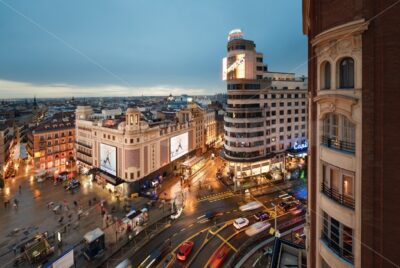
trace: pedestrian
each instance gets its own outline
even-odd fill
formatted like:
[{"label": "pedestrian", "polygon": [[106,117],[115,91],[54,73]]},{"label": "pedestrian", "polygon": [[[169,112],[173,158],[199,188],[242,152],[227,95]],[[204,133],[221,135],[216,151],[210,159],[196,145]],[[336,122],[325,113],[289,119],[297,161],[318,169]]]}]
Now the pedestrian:
[{"label": "pedestrian", "polygon": [[93,206],[92,205],[92,201],[90,199],[88,202],[89,207]]},{"label": "pedestrian", "polygon": [[22,187],[20,183],[19,188],[19,193],[20,195],[22,191]]},{"label": "pedestrian", "polygon": [[7,208],[7,200],[4,200],[4,208]]}]

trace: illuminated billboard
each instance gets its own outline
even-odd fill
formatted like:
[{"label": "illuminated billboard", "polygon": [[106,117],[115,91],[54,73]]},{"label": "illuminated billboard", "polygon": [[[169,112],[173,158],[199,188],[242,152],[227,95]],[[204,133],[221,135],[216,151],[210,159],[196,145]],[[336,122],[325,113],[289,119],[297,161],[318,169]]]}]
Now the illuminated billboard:
[{"label": "illuminated billboard", "polygon": [[[245,54],[236,54],[238,55],[234,56],[234,60],[232,63],[231,58],[229,63],[227,59],[227,57],[223,58],[223,60],[222,64],[223,70],[222,79],[225,80],[234,78],[234,79],[238,79],[245,78]],[[235,72],[233,76],[228,74],[234,71]]]},{"label": "illuminated billboard", "polygon": [[187,132],[171,138],[170,139],[170,161],[172,161],[184,155],[189,152],[188,132]]},{"label": "illuminated billboard", "polygon": [[116,162],[117,164],[116,157],[116,147],[104,144],[100,144],[100,169],[112,175],[116,176]]}]

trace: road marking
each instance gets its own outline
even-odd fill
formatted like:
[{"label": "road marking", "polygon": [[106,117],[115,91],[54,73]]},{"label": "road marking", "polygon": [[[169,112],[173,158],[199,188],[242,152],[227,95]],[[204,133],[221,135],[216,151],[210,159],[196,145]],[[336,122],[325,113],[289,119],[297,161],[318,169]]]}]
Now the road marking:
[{"label": "road marking", "polygon": [[236,212],[239,210],[235,209],[232,211]]},{"label": "road marking", "polygon": [[198,219],[198,220],[205,217],[206,215],[205,214],[196,218]]},{"label": "road marking", "polygon": [[227,210],[226,214],[230,214],[232,212],[228,211]]},{"label": "road marking", "polygon": [[236,252],[238,252],[238,250],[224,238],[220,235],[218,234],[215,235],[219,238],[226,244]]},{"label": "road marking", "polygon": [[175,233],[172,235],[173,237],[177,235],[179,233]]},{"label": "road marking", "polygon": [[182,232],[186,230],[186,228],[184,228],[180,230]]},{"label": "road marking", "polygon": [[193,223],[189,225],[188,228],[191,228],[194,224]]},{"label": "road marking", "polygon": [[198,222],[199,223],[204,223],[209,221],[209,219],[204,219]]}]

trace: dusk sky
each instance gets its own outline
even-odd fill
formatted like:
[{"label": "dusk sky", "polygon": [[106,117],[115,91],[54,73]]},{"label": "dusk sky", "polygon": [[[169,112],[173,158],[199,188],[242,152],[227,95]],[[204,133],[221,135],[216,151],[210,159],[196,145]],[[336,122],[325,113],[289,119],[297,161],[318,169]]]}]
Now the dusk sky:
[{"label": "dusk sky", "polygon": [[294,72],[298,75],[307,75],[307,46],[306,37],[302,34],[301,1],[297,0],[135,0],[36,0],[32,1],[12,0],[0,0],[0,98],[29,97],[35,96],[40,97],[103,96],[124,96],[180,94],[210,94],[227,92],[225,84],[221,79],[221,62],[226,53],[227,36],[229,31],[235,28],[243,29],[245,39],[255,40],[258,51],[264,53],[264,61],[272,71]]}]

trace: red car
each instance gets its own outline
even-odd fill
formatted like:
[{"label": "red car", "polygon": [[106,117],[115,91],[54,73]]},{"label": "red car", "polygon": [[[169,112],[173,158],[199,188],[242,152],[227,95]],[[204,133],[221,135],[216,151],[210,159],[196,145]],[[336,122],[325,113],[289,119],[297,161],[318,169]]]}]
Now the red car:
[{"label": "red car", "polygon": [[177,255],[177,259],[182,260],[180,261],[185,261],[192,250],[194,245],[195,244],[191,241],[186,241],[182,243],[178,250]]},{"label": "red car", "polygon": [[230,250],[229,246],[228,246],[225,244],[223,244],[214,254],[207,267],[212,268],[217,268],[221,266],[226,258]]}]

